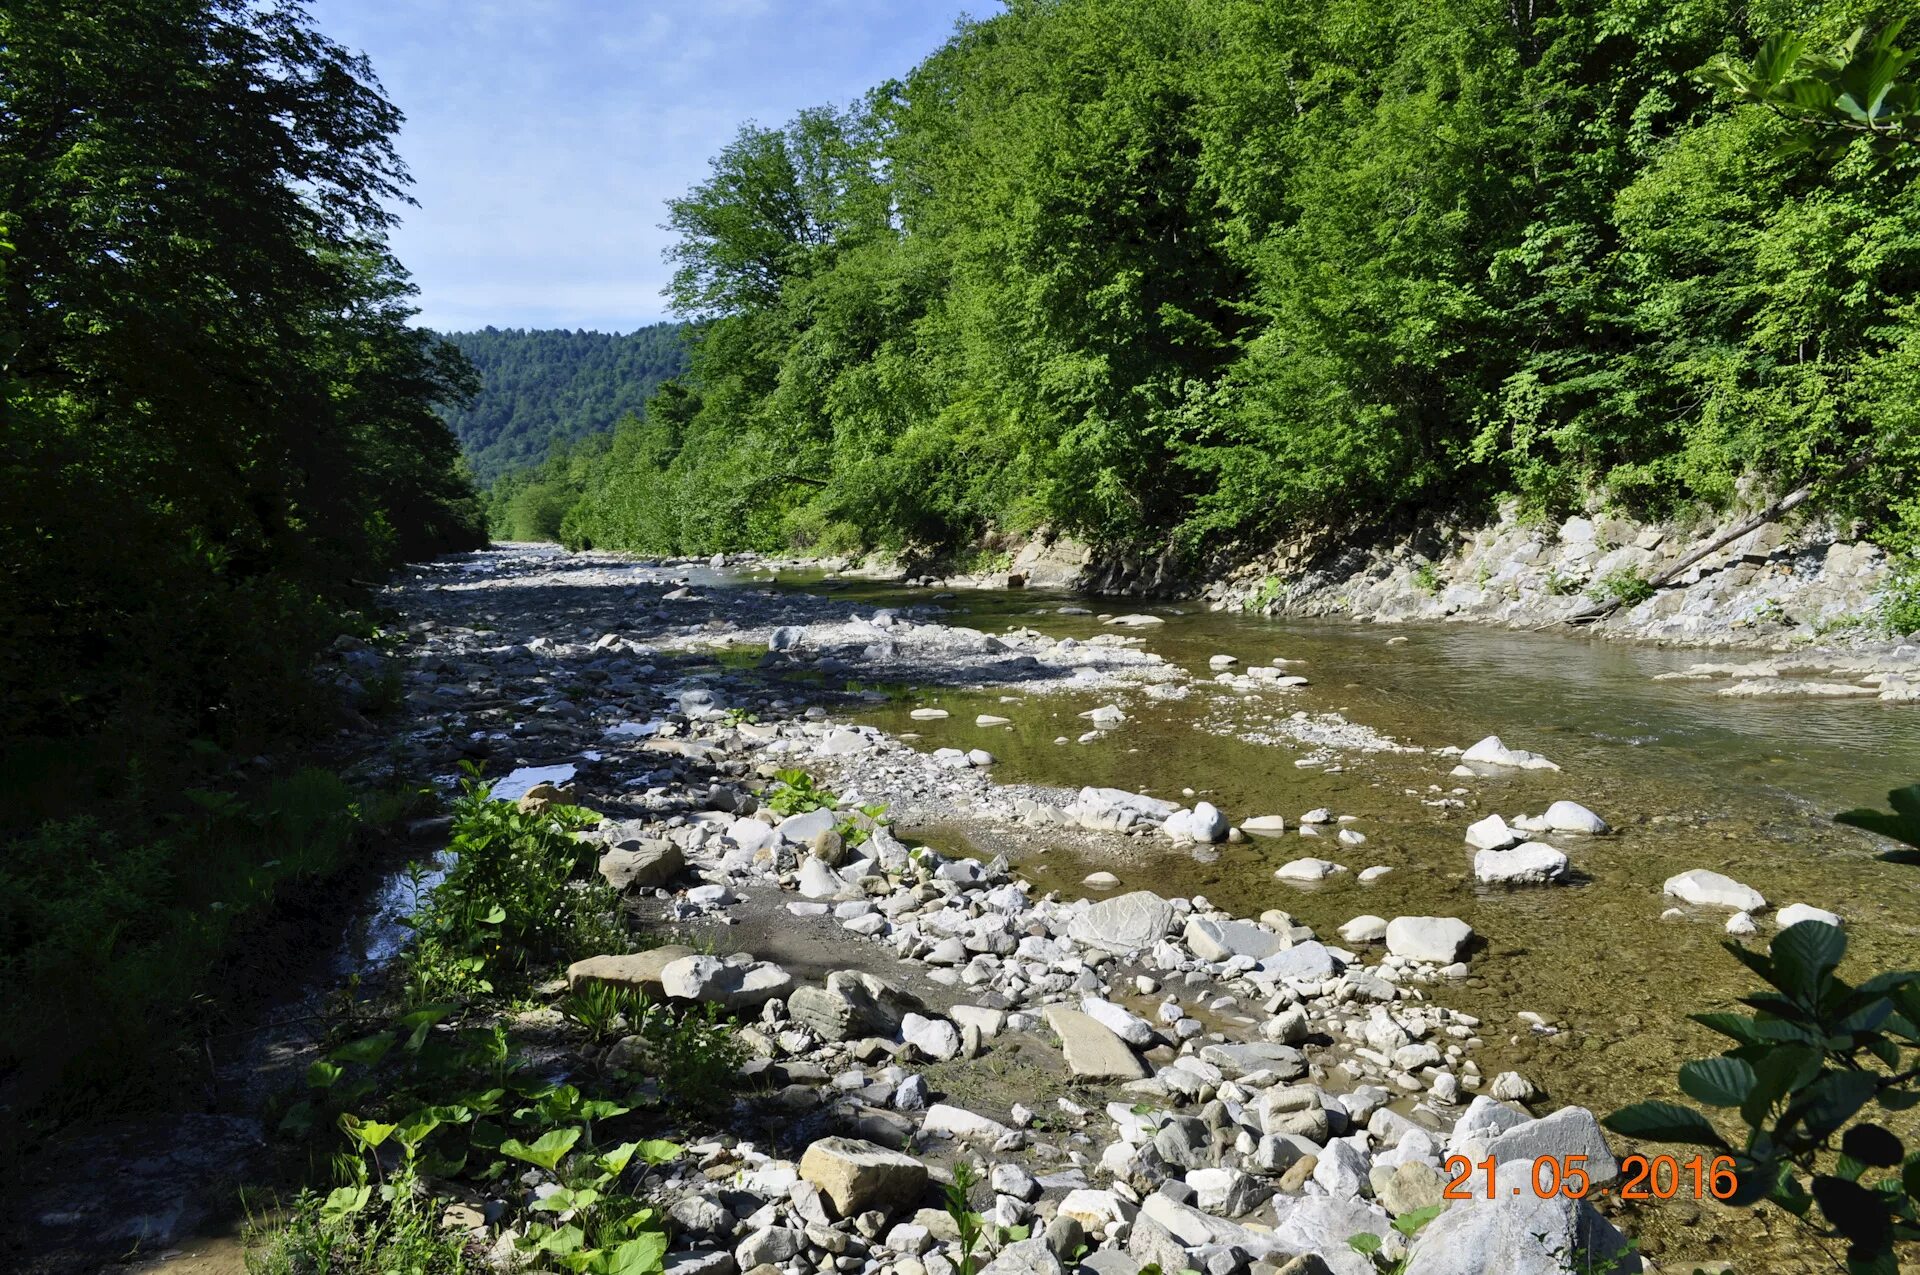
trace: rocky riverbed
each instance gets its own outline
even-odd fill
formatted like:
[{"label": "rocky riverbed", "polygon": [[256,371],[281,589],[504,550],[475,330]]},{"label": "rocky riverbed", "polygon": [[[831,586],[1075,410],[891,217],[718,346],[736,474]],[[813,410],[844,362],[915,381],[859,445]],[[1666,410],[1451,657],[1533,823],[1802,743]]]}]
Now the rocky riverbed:
[{"label": "rocky riverbed", "polygon": [[[1618,1157],[1589,1110],[1548,1100],[1533,1077],[1482,1061],[1504,1047],[1461,1002],[1502,957],[1460,916],[1352,912],[1322,933],[1280,907],[1237,914],[1197,893],[1123,891],[1112,870],[1038,887],[1023,865],[1048,853],[1075,859],[1206,856],[1289,838],[1302,847],[1271,870],[1277,888],[1310,890],[1343,874],[1369,885],[1391,874],[1349,812],[1251,813],[1113,787],[999,783],[990,749],[945,747],[858,721],[877,705],[901,705],[908,725],[934,730],[951,718],[938,693],[1018,704],[1098,700],[1055,745],[1092,744],[1127,723],[1126,703],[1181,699],[1201,688],[1280,696],[1307,679],[1282,661],[1246,667],[1224,654],[1197,675],[1151,650],[1155,616],[1113,614],[1090,639],[1057,638],[1017,625],[997,634],[946,622],[942,605],[865,609],[823,593],[777,591],[687,565],[504,549],[418,570],[392,592],[414,638],[402,658],[412,725],[398,747],[451,782],[455,759],[483,760],[505,798],[561,794],[604,815],[602,871],[644,919],[685,942],[641,953],[608,952],[567,972],[571,983],[607,981],[743,1015],[758,1093],[659,1187],[676,1223],[675,1273],[950,1275],[966,1263],[933,1190],[964,1160],[990,1185],[988,1267],[998,1275],[1054,1271],[1365,1272],[1376,1268],[1350,1241],[1366,1233],[1409,1272],[1546,1271],[1709,1261],[1764,1242],[1772,1269],[1796,1269],[1799,1256],[1711,1202],[1667,1216],[1623,1215],[1620,1201],[1510,1196],[1442,1201],[1448,1155],[1529,1166],[1538,1155],[1585,1155],[1596,1188],[1617,1178]],[[1577,801],[1466,828],[1475,879],[1503,889],[1553,889],[1609,824]],[[1467,749],[1409,744],[1327,710],[1262,716],[1309,765],[1337,771],[1352,756],[1411,754],[1472,777],[1557,772],[1553,760],[1487,738]],[[1700,867],[1667,880],[1668,903],[1750,933],[1766,901],[1729,876]],[[764,803],[772,778],[798,768],[838,794],[843,808],[776,817]],[[959,823],[965,855],[899,833]],[[1568,1026],[1506,1007],[1522,1033],[1550,1039]],[[340,678],[351,693],[377,661],[347,649]],[[856,815],[863,839],[837,832],[850,809],[882,803],[887,823]],[[1409,1238],[1394,1220],[1449,1205]],[[1645,1256],[1627,1252],[1620,1227],[1639,1233]],[[504,1264],[513,1247],[487,1236]]]}]

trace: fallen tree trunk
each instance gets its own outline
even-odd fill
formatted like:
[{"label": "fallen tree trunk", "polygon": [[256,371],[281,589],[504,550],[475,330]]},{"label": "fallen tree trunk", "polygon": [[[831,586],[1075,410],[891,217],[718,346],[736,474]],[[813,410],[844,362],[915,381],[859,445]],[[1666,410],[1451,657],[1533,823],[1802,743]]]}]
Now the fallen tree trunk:
[{"label": "fallen tree trunk", "polygon": [[[1665,587],[1697,563],[1733,542],[1778,519],[1807,500],[1820,485],[1858,473],[1871,462],[1872,453],[1861,453],[1839,469],[1808,482],[1776,500],[1709,543],[1687,554],[1647,582],[1656,591]],[[1581,625],[1597,622],[1619,608],[1624,600],[1616,597],[1540,627],[1549,628],[1559,624]]]}]

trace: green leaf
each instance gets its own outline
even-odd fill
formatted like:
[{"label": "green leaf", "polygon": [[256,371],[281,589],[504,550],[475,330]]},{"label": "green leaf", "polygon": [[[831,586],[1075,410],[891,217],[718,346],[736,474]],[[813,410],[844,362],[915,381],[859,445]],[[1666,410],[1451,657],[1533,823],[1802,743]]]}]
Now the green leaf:
[{"label": "green leaf", "polygon": [[1884,1200],[1874,1192],[1842,1178],[1823,1175],[1814,1177],[1811,1189],[1823,1215],[1854,1247],[1864,1250],[1864,1255],[1876,1254],[1891,1245],[1891,1223]]},{"label": "green leaf", "polygon": [[340,1116],[341,1129],[363,1149],[372,1150],[382,1145],[398,1126],[394,1124],[363,1120],[350,1114],[344,1113]]},{"label": "green leaf", "polygon": [[1892,1167],[1901,1163],[1905,1155],[1903,1143],[1897,1136],[1879,1125],[1868,1123],[1854,1126],[1846,1130],[1841,1143],[1843,1153],[1866,1166],[1877,1167]]},{"label": "green leaf", "polygon": [[1443,1211],[1445,1204],[1433,1204],[1401,1214],[1393,1219],[1392,1227],[1402,1235],[1411,1238],[1429,1222]]},{"label": "green leaf", "polygon": [[1837,1131],[1874,1096],[1879,1084],[1873,1074],[1857,1071],[1826,1071],[1796,1096],[1782,1116],[1780,1128],[1784,1131],[1798,1124],[1813,1141],[1822,1141]]},{"label": "green leaf", "polygon": [[1807,1004],[1817,1003],[1829,985],[1829,977],[1844,955],[1847,946],[1845,934],[1840,928],[1820,921],[1802,921],[1777,934],[1772,941],[1770,952],[1778,985]]},{"label": "green leaf", "polygon": [[1753,1066],[1755,1081],[1748,1097],[1741,1105],[1742,1118],[1751,1128],[1764,1125],[1776,1104],[1811,1083],[1820,1073],[1823,1057],[1820,1050],[1804,1045],[1779,1045],[1763,1054]]},{"label": "green leaf", "polygon": [[1679,1083],[1682,1091],[1699,1102],[1715,1107],[1739,1107],[1754,1087],[1756,1077],[1754,1068],[1743,1060],[1729,1056],[1689,1062],[1682,1066],[1679,1073]]},{"label": "green leaf", "polygon": [[1609,1129],[1623,1136],[1658,1142],[1681,1143],[1725,1148],[1726,1144],[1710,1122],[1697,1111],[1668,1102],[1650,1101],[1627,1107],[1609,1115],[1601,1122]]},{"label": "green leaf", "polygon": [[382,1060],[396,1042],[396,1038],[392,1032],[383,1032],[336,1048],[327,1056],[332,1060],[343,1063],[358,1063],[371,1066]]},{"label": "green leaf", "polygon": [[324,1060],[317,1060],[308,1067],[305,1074],[305,1079],[308,1086],[313,1088],[324,1089],[330,1088],[344,1073],[344,1068],[335,1063]]},{"label": "green leaf", "polygon": [[1383,1244],[1381,1237],[1370,1232],[1362,1232],[1349,1237],[1348,1242],[1353,1250],[1364,1255],[1371,1255],[1379,1252]]},{"label": "green leaf", "polygon": [[671,1141],[655,1139],[638,1143],[637,1152],[645,1164],[656,1165],[668,1163],[681,1157],[685,1152],[685,1148],[680,1144]]},{"label": "green leaf", "polygon": [[626,1241],[604,1254],[601,1260],[592,1266],[597,1275],[652,1275],[662,1269],[668,1243],[666,1234],[655,1232]]},{"label": "green leaf", "polygon": [[1689,1015],[1692,1020],[1720,1034],[1744,1044],[1760,1044],[1766,1039],[1758,1032],[1755,1021],[1751,1016],[1726,1012],[1718,1012]]},{"label": "green leaf", "polygon": [[547,1170],[553,1170],[579,1140],[583,1133],[578,1127],[549,1131],[530,1146],[516,1139],[509,1139],[501,1142],[499,1149],[502,1154],[530,1163]]},{"label": "green leaf", "polygon": [[371,1197],[371,1187],[366,1184],[336,1188],[330,1192],[321,1206],[320,1215],[323,1220],[331,1224],[338,1224],[365,1208]]}]

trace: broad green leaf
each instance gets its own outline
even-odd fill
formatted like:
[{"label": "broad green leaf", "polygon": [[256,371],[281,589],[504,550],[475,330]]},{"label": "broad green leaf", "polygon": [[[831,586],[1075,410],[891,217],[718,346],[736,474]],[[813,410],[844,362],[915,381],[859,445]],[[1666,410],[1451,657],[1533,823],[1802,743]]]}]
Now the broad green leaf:
[{"label": "broad green leaf", "polygon": [[1721,1147],[1727,1145],[1710,1122],[1697,1111],[1668,1102],[1652,1101],[1633,1105],[1613,1113],[1601,1121],[1607,1128],[1624,1136],[1652,1141]]},{"label": "broad green leaf", "polygon": [[1429,1222],[1443,1211],[1445,1204],[1435,1204],[1406,1212],[1395,1217],[1392,1223],[1393,1228],[1404,1236],[1411,1238]]},{"label": "broad green leaf", "polygon": [[396,1036],[390,1032],[383,1032],[336,1048],[328,1055],[331,1060],[343,1063],[359,1063],[370,1066],[382,1060],[396,1042]]},{"label": "broad green leaf", "polygon": [[310,1087],[322,1089],[330,1088],[344,1073],[344,1068],[335,1063],[324,1060],[317,1060],[308,1067],[305,1074],[306,1083]]},{"label": "broad green leaf", "polygon": [[656,1165],[668,1163],[681,1157],[685,1152],[685,1148],[680,1144],[671,1141],[655,1139],[643,1141],[637,1145],[637,1153],[645,1164]]},{"label": "broad green leaf", "polygon": [[550,1131],[530,1145],[513,1138],[503,1141],[498,1148],[502,1154],[531,1163],[549,1171],[553,1170],[579,1140],[583,1133],[578,1127]]},{"label": "broad green leaf", "polygon": [[1383,1242],[1380,1236],[1369,1232],[1362,1232],[1349,1237],[1348,1242],[1353,1251],[1366,1255],[1370,1255],[1378,1253],[1382,1247]]},{"label": "broad green leaf", "polygon": [[1753,1088],[1756,1079],[1754,1068],[1743,1060],[1729,1056],[1689,1062],[1680,1067],[1679,1082],[1682,1091],[1697,1101],[1716,1107],[1738,1107],[1745,1100]]},{"label": "broad green leaf", "polygon": [[371,1199],[371,1187],[365,1183],[357,1186],[346,1186],[333,1189],[322,1204],[320,1214],[324,1221],[336,1224],[363,1210]]},{"label": "broad green leaf", "polygon": [[601,1259],[594,1267],[598,1275],[652,1275],[662,1269],[664,1257],[668,1248],[667,1235],[656,1232],[629,1240],[608,1251],[604,1251]]},{"label": "broad green leaf", "polygon": [[1846,950],[1846,936],[1840,928],[1820,921],[1802,921],[1777,934],[1771,943],[1770,952],[1778,984],[1796,998],[1808,1003],[1817,1002],[1828,988],[1828,977],[1838,965]]}]

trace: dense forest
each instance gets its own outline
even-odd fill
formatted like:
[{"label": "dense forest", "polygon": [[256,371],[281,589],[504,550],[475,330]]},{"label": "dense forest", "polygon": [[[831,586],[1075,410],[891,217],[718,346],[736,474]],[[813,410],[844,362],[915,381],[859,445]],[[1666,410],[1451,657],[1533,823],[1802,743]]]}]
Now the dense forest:
[{"label": "dense forest", "polygon": [[639,411],[658,386],[687,367],[682,324],[660,322],[623,335],[593,331],[497,329],[442,334],[445,341],[464,354],[480,377],[480,391],[468,402],[448,405],[442,410],[478,480],[489,483],[507,471],[543,463],[556,443],[570,443],[586,435],[609,432],[621,417]]},{"label": "dense forest", "polygon": [[335,774],[290,768],[295,745],[328,738],[340,714],[339,694],[315,677],[314,656],[346,628],[367,631],[366,586],[401,561],[484,543],[482,510],[435,405],[470,393],[474,377],[459,352],[412,324],[411,286],[385,240],[408,177],[390,142],[401,120],[364,61],[318,33],[300,7],[235,0],[14,0],[0,14],[0,313],[0,705],[0,1009],[13,1030],[0,1043],[7,1112],[17,1115],[60,1079],[121,1089],[166,1074],[162,1049],[224,950],[284,884],[334,866],[366,810]]},{"label": "dense forest", "polygon": [[604,440],[535,476],[540,517],[571,543],[693,552],[746,546],[956,544],[988,527],[1056,526],[1105,542],[1201,548],[1474,505],[1513,492],[1543,514],[1595,499],[1635,511],[1727,503],[1749,474],[1776,489],[1832,474],[1823,502],[1905,547],[1920,524],[1920,493],[1900,476],[1920,462],[1920,148],[1846,119],[1824,132],[1806,111],[1753,104],[1700,70],[1716,58],[1750,59],[1764,36],[1797,29],[1820,51],[1902,7],[1884,2],[1597,1],[1515,7],[1495,0],[1325,0],[1279,6],[1256,0],[1016,0],[849,108],[811,108],[781,127],[748,126],[713,159],[710,178],[670,203],[675,311],[697,324],[690,371]]}]

